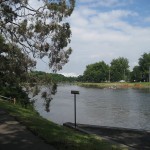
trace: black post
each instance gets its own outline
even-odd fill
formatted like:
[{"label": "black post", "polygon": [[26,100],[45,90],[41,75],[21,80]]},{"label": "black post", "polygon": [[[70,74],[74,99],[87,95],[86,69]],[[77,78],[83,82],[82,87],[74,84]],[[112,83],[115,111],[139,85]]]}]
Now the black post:
[{"label": "black post", "polygon": [[75,129],[76,127],[76,94],[74,94],[74,117]]},{"label": "black post", "polygon": [[74,125],[76,129],[76,94],[79,94],[79,91],[71,91],[71,94],[74,94]]},{"label": "black post", "polygon": [[149,67],[149,83],[150,81],[150,65]]}]

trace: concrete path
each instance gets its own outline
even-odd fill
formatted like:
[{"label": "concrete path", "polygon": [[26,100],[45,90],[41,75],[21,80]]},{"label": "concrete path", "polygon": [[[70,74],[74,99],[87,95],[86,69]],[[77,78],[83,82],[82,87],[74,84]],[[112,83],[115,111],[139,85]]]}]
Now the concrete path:
[{"label": "concrete path", "polygon": [[[96,134],[108,140],[117,142],[127,146],[131,149],[142,150],[150,150],[150,131],[139,130],[133,129],[119,128],[115,127],[97,126],[95,125],[79,124],[77,125],[77,129],[78,129],[84,132],[84,131],[90,134]],[[69,127],[74,127],[74,124],[72,123],[65,123],[64,125]]]},{"label": "concrete path", "polygon": [[27,131],[26,127],[21,124],[12,117],[5,112],[5,111],[0,109],[0,150],[55,150],[53,147],[48,144],[46,144],[43,140],[36,136],[28,130]]}]

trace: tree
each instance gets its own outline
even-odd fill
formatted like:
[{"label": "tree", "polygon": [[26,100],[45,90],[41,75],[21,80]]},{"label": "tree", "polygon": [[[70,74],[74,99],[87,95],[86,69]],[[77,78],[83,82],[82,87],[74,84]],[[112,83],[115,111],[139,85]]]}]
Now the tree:
[{"label": "tree", "polygon": [[133,69],[133,71],[131,73],[131,81],[134,82],[132,81],[136,82],[134,81],[138,82],[141,81],[142,77],[142,73],[139,66],[135,66]]},{"label": "tree", "polygon": [[87,67],[86,65],[86,70],[84,71],[83,78],[85,81],[92,82],[102,82],[108,80],[108,78],[109,66],[103,61],[96,63],[88,65]]},{"label": "tree", "polygon": [[34,1],[30,0],[0,0],[0,23],[1,33],[6,39],[7,43],[16,43],[22,50],[28,54],[32,52],[34,57],[38,57],[41,58],[45,57],[45,56],[49,58],[49,67],[56,71],[61,69],[64,64],[68,62],[69,56],[73,50],[71,48],[67,48],[67,46],[70,42],[71,32],[69,23],[65,22],[65,18],[69,17],[72,13],[74,9],[75,5],[75,0],[36,0],[33,2],[39,4],[40,7],[36,7],[30,4]]},{"label": "tree", "polygon": [[77,82],[84,82],[84,80],[85,80],[83,75],[79,75],[77,78]]},{"label": "tree", "polygon": [[127,76],[129,73],[129,63],[127,58],[120,57],[116,59],[113,59],[111,62],[110,72],[111,76],[111,81],[112,81],[127,80]]},{"label": "tree", "polygon": [[26,77],[27,78],[28,71],[32,70],[36,65],[36,62],[34,61],[30,58],[18,48],[18,46],[14,44],[6,44],[4,39],[1,35],[0,38],[0,73],[0,86],[12,85],[10,86],[18,85],[23,79],[24,81]]},{"label": "tree", "polygon": [[139,67],[142,73],[142,80],[145,81],[149,81],[149,74],[150,60],[150,53],[144,53],[139,59]]},{"label": "tree", "polygon": [[2,95],[8,97],[16,98],[18,102],[25,106],[28,104],[29,104],[29,100],[28,96],[22,89],[20,85],[21,81],[23,81],[27,78],[28,72],[34,68],[36,64],[36,62],[34,61],[21,51],[19,47],[17,45],[13,44],[7,44],[2,36],[0,34],[0,95]]}]

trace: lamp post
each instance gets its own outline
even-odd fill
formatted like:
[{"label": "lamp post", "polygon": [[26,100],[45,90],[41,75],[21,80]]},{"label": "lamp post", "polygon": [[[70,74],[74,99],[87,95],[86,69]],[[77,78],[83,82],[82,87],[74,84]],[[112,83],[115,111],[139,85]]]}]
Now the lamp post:
[{"label": "lamp post", "polygon": [[79,94],[79,91],[73,91],[72,89],[71,94],[74,94],[74,125],[76,129],[76,94]]}]

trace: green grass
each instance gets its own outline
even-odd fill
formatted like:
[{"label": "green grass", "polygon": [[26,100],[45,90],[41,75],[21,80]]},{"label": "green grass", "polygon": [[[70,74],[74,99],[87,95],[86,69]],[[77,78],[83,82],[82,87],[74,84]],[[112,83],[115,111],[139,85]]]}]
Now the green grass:
[{"label": "green grass", "polygon": [[150,82],[146,82],[138,83],[140,82],[136,83],[127,83],[129,82],[121,83],[117,82],[113,83],[85,83],[77,82],[79,83],[75,83],[79,86],[87,87],[100,88],[150,88]]},{"label": "green grass", "polygon": [[3,101],[0,100],[0,108],[4,109],[12,115],[14,116],[21,122],[29,129],[38,136],[42,138],[47,142],[55,147],[56,149],[61,150],[123,150],[127,149],[119,145],[114,145],[105,141],[98,136],[94,135],[83,134],[76,131],[54,123],[39,116],[39,114],[34,110],[26,109],[16,104],[16,105]]}]

